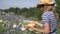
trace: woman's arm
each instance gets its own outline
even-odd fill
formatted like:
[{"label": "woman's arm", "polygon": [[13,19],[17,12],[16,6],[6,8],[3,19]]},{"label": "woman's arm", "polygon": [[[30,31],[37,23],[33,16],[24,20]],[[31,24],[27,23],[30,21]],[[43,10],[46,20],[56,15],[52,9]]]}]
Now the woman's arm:
[{"label": "woman's arm", "polygon": [[36,21],[34,23],[37,25],[42,27],[43,25],[40,23]]},{"label": "woman's arm", "polygon": [[42,30],[32,27],[30,27],[31,29],[39,32],[49,33],[50,31],[49,27],[49,23],[45,23],[44,25],[44,29]]}]

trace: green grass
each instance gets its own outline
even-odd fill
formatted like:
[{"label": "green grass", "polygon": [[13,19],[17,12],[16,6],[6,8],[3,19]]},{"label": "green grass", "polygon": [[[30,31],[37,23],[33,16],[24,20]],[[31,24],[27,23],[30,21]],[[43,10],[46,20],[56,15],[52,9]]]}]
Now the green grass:
[{"label": "green grass", "polygon": [[58,26],[58,34],[60,34],[60,21],[59,19]]}]

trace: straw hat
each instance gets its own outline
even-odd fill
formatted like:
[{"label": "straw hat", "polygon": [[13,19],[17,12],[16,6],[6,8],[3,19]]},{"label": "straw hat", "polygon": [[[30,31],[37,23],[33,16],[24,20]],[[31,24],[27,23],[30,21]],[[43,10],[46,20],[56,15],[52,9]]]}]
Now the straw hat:
[{"label": "straw hat", "polygon": [[37,4],[37,8],[44,7],[42,6],[49,5],[54,5],[56,3],[51,1],[52,0],[40,0],[39,4]]}]

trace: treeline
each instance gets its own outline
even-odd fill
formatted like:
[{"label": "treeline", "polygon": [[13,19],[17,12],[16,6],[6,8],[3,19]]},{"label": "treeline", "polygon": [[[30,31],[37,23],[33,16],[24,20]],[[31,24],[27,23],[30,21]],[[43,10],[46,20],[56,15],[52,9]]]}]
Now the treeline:
[{"label": "treeline", "polygon": [[[11,7],[8,9],[3,9],[5,10],[0,9],[1,12],[6,12],[7,13],[14,12],[16,14],[21,15],[27,17],[31,17],[39,19],[41,19],[42,12],[41,9],[37,9],[36,7],[27,8],[23,8],[21,9],[17,7],[15,8]],[[60,6],[58,7],[56,7],[56,10],[58,13],[60,17],[60,12],[59,8]]]},{"label": "treeline", "polygon": [[59,15],[59,19],[60,17],[60,0],[56,0],[56,4],[57,4],[56,10]]},{"label": "treeline", "polygon": [[29,8],[23,8],[21,9],[17,7],[15,8],[11,7],[8,9],[3,9],[5,10],[0,9],[1,12],[6,12],[7,13],[14,12],[16,14],[21,15],[27,17],[31,17],[39,19],[41,19],[42,10],[41,12],[41,10],[34,7],[32,8],[33,7]]}]

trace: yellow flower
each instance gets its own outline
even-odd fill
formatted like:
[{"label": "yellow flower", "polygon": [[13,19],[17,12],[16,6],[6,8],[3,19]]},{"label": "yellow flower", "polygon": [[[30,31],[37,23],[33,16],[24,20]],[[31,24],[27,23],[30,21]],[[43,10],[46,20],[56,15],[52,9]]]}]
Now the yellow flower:
[{"label": "yellow flower", "polygon": [[23,30],[22,31],[24,31],[26,28],[23,27],[19,29]]},{"label": "yellow flower", "polygon": [[14,24],[13,27],[14,28],[18,25]]},{"label": "yellow flower", "polygon": [[0,22],[3,22],[1,19]]}]

